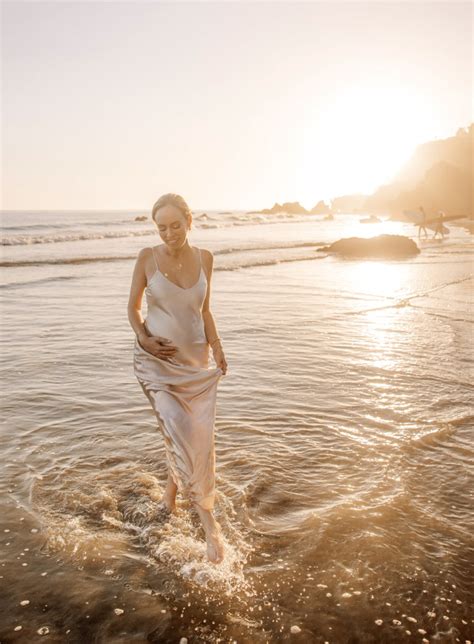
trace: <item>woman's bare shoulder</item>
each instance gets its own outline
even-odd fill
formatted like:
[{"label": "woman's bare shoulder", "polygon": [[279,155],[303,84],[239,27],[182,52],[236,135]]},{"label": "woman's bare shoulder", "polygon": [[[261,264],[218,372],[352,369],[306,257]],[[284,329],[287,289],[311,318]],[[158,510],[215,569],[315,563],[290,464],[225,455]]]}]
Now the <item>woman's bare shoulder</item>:
[{"label": "woman's bare shoulder", "polygon": [[152,256],[154,248],[156,249],[157,247],[151,248],[153,247],[146,247],[139,250],[137,258],[140,260],[145,260],[145,261],[150,257]]},{"label": "woman's bare shoulder", "polygon": [[200,252],[201,252],[202,256],[209,260],[210,260],[214,257],[212,252],[208,250],[203,248],[199,248]]},{"label": "woman's bare shoulder", "polygon": [[213,264],[213,261],[214,257],[212,252],[206,249],[202,248],[200,248],[201,255],[203,262],[207,268],[212,268]]}]

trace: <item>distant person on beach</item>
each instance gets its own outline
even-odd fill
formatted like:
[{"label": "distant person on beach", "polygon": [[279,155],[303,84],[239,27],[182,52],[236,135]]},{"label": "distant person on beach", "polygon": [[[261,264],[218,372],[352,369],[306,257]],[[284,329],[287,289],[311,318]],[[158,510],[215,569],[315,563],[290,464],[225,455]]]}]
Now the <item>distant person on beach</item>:
[{"label": "distant person on beach", "polygon": [[[158,426],[163,436],[168,468],[168,481],[158,512],[166,517],[175,510],[175,500],[178,491],[189,500],[201,519],[206,538],[208,559],[214,563],[220,563],[224,557],[224,544],[220,527],[213,514],[215,495],[215,469],[214,428],[217,388],[220,378],[227,373],[227,365],[222,345],[210,307],[210,286],[213,267],[213,256],[211,252],[188,244],[188,235],[192,222],[192,213],[184,199],[177,194],[164,194],[153,206],[151,216],[163,243],[140,250],[134,269],[128,307],[128,319],[136,335],[134,350],[134,372],[157,417]],[[147,299],[147,318],[143,320],[141,310],[144,291]],[[209,367],[209,349],[212,349],[216,367]]]},{"label": "distant person on beach", "polygon": [[441,209],[438,213],[438,217],[436,221],[436,226],[435,231],[433,237],[433,239],[437,237],[438,233],[440,234],[442,239],[444,239],[444,220],[445,214]]},{"label": "distant person on beach", "polygon": [[423,207],[421,206],[419,207],[422,217],[422,219],[419,225],[418,237],[420,238],[421,234],[421,230],[423,230],[425,234],[425,237],[428,238],[428,233],[426,228],[426,224],[427,216],[425,211]]}]

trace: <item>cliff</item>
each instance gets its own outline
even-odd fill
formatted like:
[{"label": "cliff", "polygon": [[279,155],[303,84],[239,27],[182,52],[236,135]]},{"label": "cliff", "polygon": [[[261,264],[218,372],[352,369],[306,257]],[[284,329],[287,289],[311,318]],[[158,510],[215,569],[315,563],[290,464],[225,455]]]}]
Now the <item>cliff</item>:
[{"label": "cliff", "polygon": [[429,212],[434,213],[441,209],[448,215],[462,215],[470,218],[474,215],[472,189],[474,182],[473,162],[474,144],[474,124],[468,128],[458,130],[456,136],[442,140],[432,141],[418,147],[392,183],[382,186],[365,200],[364,207],[368,212],[387,212],[396,217],[404,210],[415,210],[422,206]]}]

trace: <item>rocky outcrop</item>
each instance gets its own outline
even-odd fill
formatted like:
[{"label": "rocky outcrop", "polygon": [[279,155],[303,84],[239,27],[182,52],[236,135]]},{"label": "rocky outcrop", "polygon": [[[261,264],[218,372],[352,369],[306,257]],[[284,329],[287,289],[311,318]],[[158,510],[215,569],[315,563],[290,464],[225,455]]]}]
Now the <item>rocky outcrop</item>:
[{"label": "rocky outcrop", "polygon": [[337,197],[331,201],[331,208],[332,212],[345,213],[358,213],[364,211],[364,204],[367,198],[367,195],[358,193]]},{"label": "rocky outcrop", "polygon": [[337,241],[328,246],[318,249],[319,252],[335,253],[341,256],[355,258],[401,258],[413,256],[420,252],[418,247],[414,241],[407,237],[398,235],[382,235],[375,237],[366,239],[357,237],[345,238]]},{"label": "rocky outcrop", "polygon": [[330,213],[331,209],[329,205],[327,205],[324,201],[320,200],[311,210],[310,213],[313,214],[326,214]]},{"label": "rocky outcrop", "polygon": [[422,181],[418,182],[413,190],[402,191],[393,202],[395,212],[416,208],[415,204],[423,205],[428,214],[437,212],[440,208],[448,215],[463,215],[468,216],[474,213],[473,206],[473,177],[458,167],[446,162],[439,162],[427,171]]},{"label": "rocky outcrop", "polygon": [[[366,195],[358,193],[345,195],[334,198],[329,207],[321,200],[310,210],[310,214],[349,213],[387,214],[396,219],[405,210],[417,210],[422,204],[428,214],[442,210],[448,215],[458,215],[474,219],[473,187],[474,183],[474,123],[468,127],[459,129],[455,136],[440,140],[430,141],[417,147],[411,157],[392,182],[381,186],[372,194]],[[278,213],[299,214],[308,214],[307,210],[297,202],[287,202],[283,204],[275,203],[272,208],[258,211],[251,211],[251,214],[274,214]]]},{"label": "rocky outcrop", "polygon": [[366,199],[364,208],[367,212],[382,213],[390,213],[392,218],[397,218],[403,210],[417,210],[422,205],[429,215],[441,209],[448,215],[459,215],[472,218],[474,214],[473,189],[474,181],[474,124],[467,128],[458,130],[456,136],[441,140],[433,141],[420,145],[392,183],[382,186]]},{"label": "rocky outcrop", "polygon": [[473,148],[474,126],[466,128],[460,128],[455,135],[444,139],[429,141],[418,146],[410,158],[400,170],[394,181],[404,183],[407,189],[414,188],[419,182],[423,180],[426,174],[431,168],[439,163],[445,163],[458,168],[467,173],[472,172],[473,160]]},{"label": "rocky outcrop", "polygon": [[308,214],[308,211],[298,202],[286,202],[282,204],[277,203],[270,209],[264,209],[260,211],[252,211],[261,214],[274,214],[278,213],[297,214]]}]

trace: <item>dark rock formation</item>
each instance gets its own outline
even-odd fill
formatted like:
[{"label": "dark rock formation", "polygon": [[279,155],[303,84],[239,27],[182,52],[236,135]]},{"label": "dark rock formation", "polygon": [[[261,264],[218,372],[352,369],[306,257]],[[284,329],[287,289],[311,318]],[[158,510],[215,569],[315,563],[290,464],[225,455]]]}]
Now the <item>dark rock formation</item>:
[{"label": "dark rock formation", "polygon": [[147,221],[148,217],[149,216],[143,215],[139,216],[137,216],[135,217],[135,221]]},{"label": "dark rock formation", "polygon": [[455,135],[444,139],[429,141],[418,146],[408,161],[401,169],[394,179],[406,185],[407,189],[414,188],[418,182],[422,181],[429,170],[438,163],[443,162],[459,168],[465,172],[472,173],[473,165],[473,148],[474,124],[467,128],[460,128]]},{"label": "dark rock formation", "polygon": [[335,242],[328,246],[318,249],[319,252],[336,253],[344,257],[363,258],[400,258],[413,256],[420,252],[418,247],[415,242],[407,237],[398,235],[382,235],[367,239],[355,237],[342,239]]},{"label": "dark rock formation", "polygon": [[456,215],[472,217],[474,213],[473,193],[474,177],[474,124],[468,128],[458,130],[456,136],[430,142],[420,145],[392,183],[382,186],[366,199],[364,208],[367,212],[388,213],[395,219],[404,210],[416,210],[422,204],[429,216],[441,209],[448,215]]},{"label": "dark rock formation", "polygon": [[394,201],[394,207],[397,212],[406,209],[411,209],[413,204],[423,204],[428,214],[437,212],[441,208],[449,215],[456,214],[468,216],[473,213],[473,177],[461,169],[447,162],[439,162],[427,171],[422,181],[418,183],[414,189],[401,192]]},{"label": "dark rock formation", "polygon": [[346,195],[338,197],[332,200],[331,204],[331,208],[332,212],[347,213],[345,214],[364,212],[364,204],[367,198],[367,195],[358,193],[356,194]]},{"label": "dark rock formation", "polygon": [[285,202],[282,206],[282,212],[289,214],[308,214],[308,212],[304,207],[299,204],[299,202]]},{"label": "dark rock formation", "polygon": [[370,223],[368,224],[377,223],[381,223],[381,220],[377,217],[373,215],[371,215],[371,216],[367,218],[363,218],[359,220],[361,224],[362,223]]},{"label": "dark rock formation", "polygon": [[274,214],[278,213],[297,214],[308,214],[307,210],[297,202],[286,202],[281,205],[277,203],[270,209],[264,209],[260,211],[256,211],[260,214]]},{"label": "dark rock formation", "polygon": [[331,209],[329,205],[327,205],[324,201],[320,200],[311,210],[311,214],[326,214],[330,213]]}]

